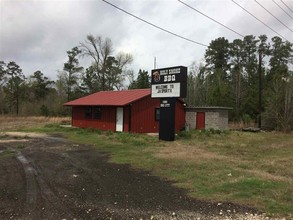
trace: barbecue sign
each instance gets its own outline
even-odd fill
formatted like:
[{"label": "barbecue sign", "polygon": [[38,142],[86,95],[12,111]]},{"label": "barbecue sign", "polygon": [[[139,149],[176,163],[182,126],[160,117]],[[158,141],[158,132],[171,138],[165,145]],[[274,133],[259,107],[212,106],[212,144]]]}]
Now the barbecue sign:
[{"label": "barbecue sign", "polygon": [[175,66],[177,67],[174,67],[159,69],[152,70],[152,76],[151,81],[152,85],[151,90],[151,97],[154,98],[178,97],[182,98],[186,97],[187,77],[187,67],[179,66]]}]

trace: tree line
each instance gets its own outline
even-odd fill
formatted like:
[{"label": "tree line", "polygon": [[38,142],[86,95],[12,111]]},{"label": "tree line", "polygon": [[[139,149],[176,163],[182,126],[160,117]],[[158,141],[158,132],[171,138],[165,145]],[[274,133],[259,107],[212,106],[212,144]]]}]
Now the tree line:
[{"label": "tree line", "polygon": [[[6,63],[0,60],[0,114],[43,115],[47,116],[52,115],[65,115],[69,114],[69,109],[62,106],[65,102],[99,91],[110,90],[119,90],[124,88],[123,82],[127,78],[133,79],[134,76],[133,71],[128,70],[127,67],[134,60],[131,54],[122,53],[114,54],[112,42],[109,38],[103,38],[99,36],[88,35],[85,41],[67,51],[67,61],[63,64],[63,69],[58,71],[57,80],[53,81],[48,78],[39,70],[26,77],[19,65],[13,61]],[[86,69],[80,65],[80,57],[89,57],[92,61],[89,67]]]},{"label": "tree line", "polygon": [[206,50],[203,64],[194,64],[188,76],[188,91],[187,104],[197,106],[226,106],[234,108],[230,114],[230,120],[239,121],[255,121],[265,128],[288,131],[293,129],[293,74],[292,70],[293,58],[293,44],[278,37],[273,37],[270,42],[265,34],[258,37],[250,35],[240,39],[236,39],[231,42],[222,37],[216,39],[211,42]]},{"label": "tree line", "polygon": [[[188,74],[188,89],[186,103],[190,106],[224,106],[233,108],[230,113],[230,119],[234,121],[249,121],[262,122],[263,127],[288,131],[293,129],[293,74],[292,70],[293,60],[293,44],[278,37],[274,37],[270,40],[264,35],[257,37],[250,35],[240,39],[236,39],[231,42],[223,37],[211,41],[204,55],[204,60],[200,63],[193,63]],[[62,106],[63,103],[98,91],[143,88],[150,88],[150,77],[147,71],[139,70],[136,78],[133,70],[126,68],[134,60],[131,54],[122,53],[114,54],[111,39],[98,36],[88,35],[85,41],[67,51],[67,61],[63,64],[63,69],[58,71],[57,80],[53,82],[39,70],[26,78],[19,66],[13,61],[6,63],[0,60],[0,114],[45,115],[64,115],[69,114],[69,109]],[[87,68],[81,67],[79,59],[83,57],[90,58],[92,62]],[[129,84],[126,88],[124,83],[127,78]]]}]

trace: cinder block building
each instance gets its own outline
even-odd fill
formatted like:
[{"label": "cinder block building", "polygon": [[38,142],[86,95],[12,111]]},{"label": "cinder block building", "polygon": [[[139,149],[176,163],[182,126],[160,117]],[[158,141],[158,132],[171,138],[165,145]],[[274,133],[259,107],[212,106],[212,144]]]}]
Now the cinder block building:
[{"label": "cinder block building", "polygon": [[211,129],[211,128],[215,129],[224,130],[228,129],[228,111],[232,109],[233,108],[223,107],[187,107],[185,108],[186,112],[186,126],[190,128],[191,129]]}]

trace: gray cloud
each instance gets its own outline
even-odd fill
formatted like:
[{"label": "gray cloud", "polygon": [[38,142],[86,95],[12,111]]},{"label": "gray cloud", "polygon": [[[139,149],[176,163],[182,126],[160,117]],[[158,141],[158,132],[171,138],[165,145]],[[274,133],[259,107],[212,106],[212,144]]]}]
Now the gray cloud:
[{"label": "gray cloud", "polygon": [[[101,1],[91,0],[70,0],[56,1],[44,0],[40,1],[36,0],[0,0],[0,17],[0,60],[8,62],[13,60],[20,65],[25,74],[29,75],[39,69],[52,79],[56,79],[58,69],[62,70],[63,64],[67,59],[67,51],[85,40],[87,34],[98,35],[111,38],[116,53],[120,51],[131,52],[135,58],[131,67],[136,73],[140,67],[149,71],[153,68],[154,57],[157,58],[158,67],[163,67],[177,65],[184,65],[188,66],[194,61],[202,60],[206,48],[183,40],[156,29],[123,13]],[[232,41],[239,36],[198,14],[176,1],[135,1],[128,0],[124,1],[115,1],[111,2],[128,11],[157,25],[198,42],[208,44],[217,37],[225,37]],[[270,37],[275,36],[270,30],[252,18],[230,1],[226,0],[207,0],[203,1],[185,1],[189,4],[243,34],[253,34],[257,36],[261,34],[266,34]],[[292,32],[276,22],[273,18],[251,1],[240,1],[240,3],[264,20],[292,42],[293,38]],[[275,5],[263,0],[258,0],[280,19],[292,27],[293,22],[289,23],[291,19]],[[80,61],[87,66],[90,61],[84,58]]]}]

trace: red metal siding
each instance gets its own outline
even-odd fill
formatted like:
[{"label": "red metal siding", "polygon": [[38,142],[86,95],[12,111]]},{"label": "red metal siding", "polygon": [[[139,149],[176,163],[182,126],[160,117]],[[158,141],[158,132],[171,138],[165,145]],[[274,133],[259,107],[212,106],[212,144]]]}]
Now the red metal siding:
[{"label": "red metal siding", "polygon": [[185,124],[185,107],[183,103],[177,100],[176,102],[175,117],[175,131],[178,132],[182,129],[184,128]]},{"label": "red metal siding", "polygon": [[153,99],[149,96],[146,97],[137,101],[131,105],[131,132],[138,133],[154,133],[158,132],[159,122],[155,120],[155,108],[160,106],[160,100],[158,99]]},{"label": "red metal siding", "polygon": [[116,127],[116,107],[106,106],[101,107],[101,119],[89,119],[85,118],[85,106],[72,106],[72,125],[77,127],[86,128],[96,128],[102,130],[108,130],[115,131]]},{"label": "red metal siding", "polygon": [[[155,108],[159,107],[160,105],[160,99],[153,99],[149,96],[136,102],[131,106],[131,132],[140,133],[157,133],[159,130],[159,122],[155,120]],[[185,108],[182,102],[181,102],[177,100],[176,102],[175,117],[175,128],[176,132],[179,132],[185,125]]]},{"label": "red metal siding", "polygon": [[128,106],[124,107],[123,115],[124,113],[123,120],[123,130],[124,132],[128,132],[129,130],[129,106]]}]

